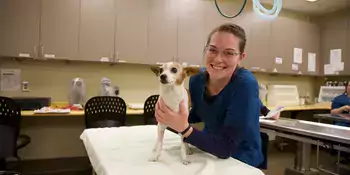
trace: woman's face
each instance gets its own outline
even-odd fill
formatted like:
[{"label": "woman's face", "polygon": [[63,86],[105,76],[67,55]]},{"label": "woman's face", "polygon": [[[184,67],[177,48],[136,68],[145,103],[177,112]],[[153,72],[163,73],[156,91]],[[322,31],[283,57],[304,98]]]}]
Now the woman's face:
[{"label": "woman's face", "polygon": [[245,57],[245,53],[240,53],[239,49],[239,45],[240,39],[234,35],[230,33],[226,32],[217,32],[212,35],[211,40],[205,50],[205,63],[206,69],[209,74],[211,79],[222,79],[228,77],[232,75],[236,67],[241,61]]}]

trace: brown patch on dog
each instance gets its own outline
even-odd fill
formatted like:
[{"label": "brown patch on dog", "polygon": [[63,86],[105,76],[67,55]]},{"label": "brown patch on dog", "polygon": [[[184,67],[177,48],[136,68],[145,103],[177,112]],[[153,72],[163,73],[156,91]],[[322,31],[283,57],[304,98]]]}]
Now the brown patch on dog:
[{"label": "brown patch on dog", "polygon": [[157,76],[159,76],[160,72],[160,67],[158,66],[151,66],[151,69],[153,73]]},{"label": "brown patch on dog", "polygon": [[180,63],[176,63],[176,61],[173,65],[173,67],[177,68],[179,72],[180,70],[181,72],[181,73],[176,80],[176,82],[174,82],[178,85],[181,85],[185,79],[186,77],[186,75],[184,71],[183,72],[183,68],[181,64]]}]

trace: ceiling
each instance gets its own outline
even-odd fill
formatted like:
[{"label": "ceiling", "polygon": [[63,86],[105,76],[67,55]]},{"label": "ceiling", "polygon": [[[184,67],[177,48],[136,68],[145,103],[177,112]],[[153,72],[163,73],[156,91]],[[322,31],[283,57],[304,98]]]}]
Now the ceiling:
[{"label": "ceiling", "polygon": [[[315,15],[317,16],[326,14],[332,12],[347,8],[350,8],[350,0],[319,0],[315,2],[309,2],[305,0],[283,0],[282,4],[283,2],[282,8],[302,13],[310,15]],[[272,4],[274,0],[260,0],[261,3]]]}]

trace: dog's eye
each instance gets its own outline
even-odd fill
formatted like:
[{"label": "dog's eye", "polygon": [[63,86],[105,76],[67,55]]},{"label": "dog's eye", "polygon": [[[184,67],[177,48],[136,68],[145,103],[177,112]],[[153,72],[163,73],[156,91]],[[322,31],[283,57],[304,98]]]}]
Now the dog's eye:
[{"label": "dog's eye", "polygon": [[161,74],[163,72],[163,68],[160,68],[159,70],[159,74]]},{"label": "dog's eye", "polygon": [[177,73],[177,69],[173,67],[172,69],[171,67],[171,72],[173,73]]}]

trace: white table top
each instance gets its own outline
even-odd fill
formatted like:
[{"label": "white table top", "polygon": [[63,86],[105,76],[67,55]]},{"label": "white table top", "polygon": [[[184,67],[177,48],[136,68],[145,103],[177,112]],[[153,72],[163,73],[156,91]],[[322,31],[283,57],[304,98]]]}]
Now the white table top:
[{"label": "white table top", "polygon": [[192,147],[193,155],[189,155],[189,161],[192,162],[188,165],[182,165],[180,155],[180,137],[177,135],[168,131],[165,132],[163,150],[158,162],[149,162],[148,159],[151,154],[157,135],[157,129],[155,125],[139,126],[113,128],[108,128],[86,129],[80,137],[84,144],[93,167],[95,171],[98,175],[137,175],[141,174],[162,175],[173,175],[177,174],[196,175],[230,175],[234,174],[255,175],[265,175],[262,171],[232,158],[226,159],[219,159],[209,154]]}]

